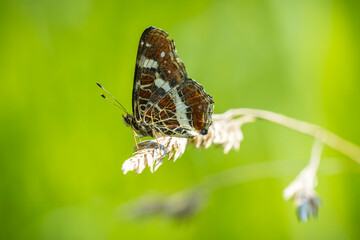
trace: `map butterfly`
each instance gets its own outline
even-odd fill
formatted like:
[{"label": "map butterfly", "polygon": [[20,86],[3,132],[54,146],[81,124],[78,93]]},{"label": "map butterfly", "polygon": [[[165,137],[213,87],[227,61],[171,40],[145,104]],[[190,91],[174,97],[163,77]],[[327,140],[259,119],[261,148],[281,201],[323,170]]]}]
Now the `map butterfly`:
[{"label": "map butterfly", "polygon": [[129,114],[122,116],[126,125],[131,127],[134,132],[139,136],[148,136],[152,137],[167,136],[172,136],[190,138],[197,136],[198,134],[205,135],[208,133],[208,129],[212,123],[213,103],[212,97],[205,92],[203,87],[194,80],[188,77],[183,63],[178,56],[173,40],[168,39],[168,34],[162,30],[154,27],[149,27],[143,33],[140,39],[136,61],[135,74],[133,86],[132,101],[132,105],[133,115]]}]

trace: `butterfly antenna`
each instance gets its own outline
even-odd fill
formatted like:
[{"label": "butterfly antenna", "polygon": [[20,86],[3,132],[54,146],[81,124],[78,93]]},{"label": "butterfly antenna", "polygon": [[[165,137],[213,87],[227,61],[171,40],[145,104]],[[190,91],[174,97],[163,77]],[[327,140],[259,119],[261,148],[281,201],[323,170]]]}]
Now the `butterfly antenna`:
[{"label": "butterfly antenna", "polygon": [[125,110],[118,105],[106,97],[104,94],[100,93],[100,96],[104,98],[104,99],[112,104],[120,109],[124,111]]},{"label": "butterfly antenna", "polygon": [[107,98],[106,97],[105,95],[101,93],[100,95],[105,99],[114,105],[121,109],[127,114],[128,114],[128,113],[123,105],[113,96],[104,88],[102,86],[99,82],[95,83],[108,94],[116,101],[119,105],[116,104],[112,101]]}]

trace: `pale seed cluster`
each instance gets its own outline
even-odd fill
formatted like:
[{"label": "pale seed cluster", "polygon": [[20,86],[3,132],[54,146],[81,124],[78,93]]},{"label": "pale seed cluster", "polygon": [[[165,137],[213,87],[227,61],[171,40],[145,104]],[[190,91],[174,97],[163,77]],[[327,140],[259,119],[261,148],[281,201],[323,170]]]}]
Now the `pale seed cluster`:
[{"label": "pale seed cluster", "polygon": [[235,119],[222,117],[220,114],[215,114],[213,123],[210,127],[207,135],[199,135],[193,139],[173,137],[166,137],[158,138],[158,142],[155,140],[149,140],[143,141],[138,144],[138,149],[134,148],[134,156],[125,161],[122,167],[124,174],[130,171],[135,171],[136,173],[140,173],[148,166],[151,172],[156,171],[163,161],[164,157],[175,160],[179,158],[185,151],[187,145],[193,143],[196,148],[201,148],[199,147],[207,148],[214,144],[222,146],[224,150],[224,153],[228,153],[232,149],[238,150],[240,146],[240,143],[243,139],[243,135],[241,129],[242,125],[247,122],[254,121],[254,118],[244,117]]}]

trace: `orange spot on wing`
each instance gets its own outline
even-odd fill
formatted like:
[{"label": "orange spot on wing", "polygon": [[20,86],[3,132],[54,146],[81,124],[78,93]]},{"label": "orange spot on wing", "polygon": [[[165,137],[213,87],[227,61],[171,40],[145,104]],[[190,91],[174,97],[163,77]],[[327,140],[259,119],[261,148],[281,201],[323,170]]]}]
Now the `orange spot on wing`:
[{"label": "orange spot on wing", "polygon": [[160,114],[160,118],[163,120],[167,118],[167,116],[166,112],[162,111]]},{"label": "orange spot on wing", "polygon": [[141,85],[147,85],[153,83],[155,79],[154,78],[154,77],[148,74],[145,74],[141,76],[141,80],[139,81],[141,81]]},{"label": "orange spot on wing", "polygon": [[141,98],[148,99],[150,98],[151,94],[149,91],[146,91],[141,89],[139,92],[139,95]]},{"label": "orange spot on wing", "polygon": [[165,96],[158,104],[158,106],[162,109],[164,109],[171,101],[170,97],[169,96]]},{"label": "orange spot on wing", "polygon": [[179,122],[176,120],[167,120],[166,122],[165,120],[165,124],[171,126],[180,126]]}]

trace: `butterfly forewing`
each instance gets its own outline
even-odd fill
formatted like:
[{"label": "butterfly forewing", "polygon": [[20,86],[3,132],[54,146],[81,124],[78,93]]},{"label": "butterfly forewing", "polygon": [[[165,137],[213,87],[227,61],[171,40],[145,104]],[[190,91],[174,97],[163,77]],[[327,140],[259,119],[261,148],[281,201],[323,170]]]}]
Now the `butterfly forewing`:
[{"label": "butterfly forewing", "polygon": [[151,27],[146,29],[141,37],[138,50],[135,73],[133,96],[133,110],[135,121],[139,124],[145,125],[148,129],[148,135],[152,136],[154,131],[157,135],[167,135],[185,137],[193,137],[200,133],[205,135],[211,123],[211,119],[213,108],[213,103],[212,99],[204,90],[202,86],[195,81],[187,78],[185,67],[177,54],[173,40],[168,39],[168,34],[160,29]]}]

